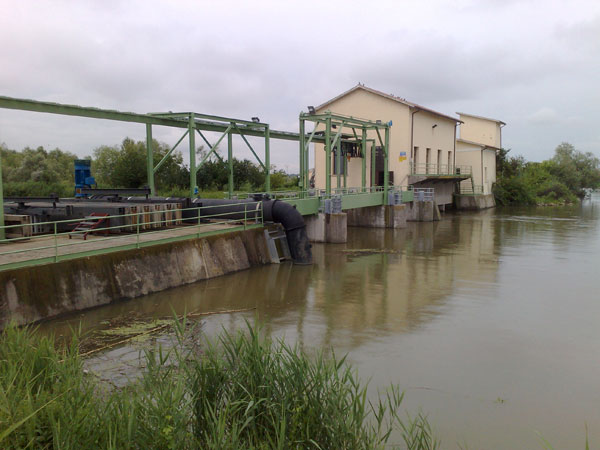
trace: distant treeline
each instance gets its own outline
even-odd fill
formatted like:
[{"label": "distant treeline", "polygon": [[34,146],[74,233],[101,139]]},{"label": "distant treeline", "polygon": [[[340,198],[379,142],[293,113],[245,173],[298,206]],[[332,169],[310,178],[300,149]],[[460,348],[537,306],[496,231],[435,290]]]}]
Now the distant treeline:
[{"label": "distant treeline", "polygon": [[[79,159],[75,154],[59,149],[47,150],[42,147],[34,149],[28,147],[20,151],[9,149],[4,145],[0,145],[4,196],[45,196],[55,193],[61,196],[72,196],[74,192],[74,160]],[[146,166],[146,142],[127,138],[118,146],[100,146],[93,151],[92,164],[92,174],[96,179],[99,187],[110,188],[138,188],[147,185]],[[175,150],[155,174],[155,184],[159,194],[188,196],[190,174],[188,165],[184,164],[182,154]],[[197,185],[201,191],[227,191],[229,170],[227,162],[211,156],[199,169],[197,175]],[[233,158],[234,190],[247,192],[264,190],[265,174],[263,168],[247,159],[241,160]],[[289,175],[283,171],[272,169],[270,180],[272,189],[285,189],[297,187],[298,177]],[[169,151],[169,145],[153,140],[154,165],[156,166]],[[199,160],[207,153],[201,146],[197,151]]]},{"label": "distant treeline", "polygon": [[512,157],[508,156],[509,150],[502,150],[497,153],[497,181],[494,188],[494,194],[498,204],[505,205],[561,204],[574,202],[584,197],[586,188],[596,189],[600,187],[600,160],[590,152],[584,153],[575,149],[573,145],[566,143],[562,143],[555,150],[554,156],[550,159],[540,162],[527,162],[522,156]]}]

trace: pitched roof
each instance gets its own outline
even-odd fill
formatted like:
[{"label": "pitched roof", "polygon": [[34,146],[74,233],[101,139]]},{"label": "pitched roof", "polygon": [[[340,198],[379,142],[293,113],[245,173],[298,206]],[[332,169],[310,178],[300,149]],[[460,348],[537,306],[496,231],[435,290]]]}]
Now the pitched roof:
[{"label": "pitched roof", "polygon": [[486,117],[470,114],[459,112],[457,112],[455,113],[461,116],[464,116],[476,118],[490,121],[502,124],[503,125],[507,125],[504,122],[496,119]]},{"label": "pitched roof", "polygon": [[339,95],[327,101],[315,108],[318,110],[357,90],[362,90],[397,102],[416,110],[425,111],[434,115],[449,119],[457,123],[462,121],[456,118],[436,111],[412,102],[406,100],[406,99],[382,92],[368,87],[359,83],[355,86]]}]

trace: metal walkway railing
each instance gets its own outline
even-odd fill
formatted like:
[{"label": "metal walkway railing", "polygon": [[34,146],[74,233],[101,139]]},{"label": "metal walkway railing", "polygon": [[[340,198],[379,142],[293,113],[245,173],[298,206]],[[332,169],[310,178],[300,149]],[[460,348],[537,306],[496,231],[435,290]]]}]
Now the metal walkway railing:
[{"label": "metal walkway railing", "polygon": [[[127,214],[102,217],[110,224],[110,219],[120,224],[96,228],[87,236],[87,240],[74,240],[68,238],[73,228],[82,218],[49,222],[37,222],[35,226],[48,225],[54,232],[37,235],[32,232],[33,223],[1,226],[10,236],[21,235],[0,242],[0,271],[14,268],[51,263],[82,257],[156,245],[171,242],[263,226],[262,202],[239,203],[239,212],[210,213],[223,206],[207,206],[196,208],[143,211]],[[96,233],[108,234],[99,237]]]}]

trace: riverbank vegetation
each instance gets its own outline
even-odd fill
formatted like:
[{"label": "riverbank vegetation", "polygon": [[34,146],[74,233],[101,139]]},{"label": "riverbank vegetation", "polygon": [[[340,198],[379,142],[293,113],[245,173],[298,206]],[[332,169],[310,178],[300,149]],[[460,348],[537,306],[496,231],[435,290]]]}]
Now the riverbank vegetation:
[{"label": "riverbank vegetation", "polygon": [[[47,150],[43,147],[33,149],[28,147],[20,151],[12,150],[0,144],[0,156],[2,160],[2,174],[5,196],[47,196],[53,193],[63,197],[72,196],[74,192],[74,160],[79,158],[75,155],[59,149]],[[104,145],[96,148],[88,159],[92,159],[92,173],[100,188],[138,188],[147,185],[146,168],[146,142],[127,138],[118,146]],[[176,150],[165,161],[155,174],[155,184],[160,195],[189,196],[189,167],[184,163],[182,153]],[[199,167],[197,175],[197,184],[200,190],[214,196],[222,197],[228,183],[229,170],[227,162],[217,157],[212,157]],[[265,175],[261,166],[247,159],[240,160],[233,158],[234,190],[245,192],[264,191]],[[272,167],[270,181],[272,190],[297,188],[298,177]],[[168,145],[154,140],[152,147],[155,167],[170,150]],[[206,150],[199,146],[197,157],[200,161],[206,154]]]},{"label": "riverbank vegetation", "polygon": [[[237,334],[224,332],[213,341],[207,341],[198,349],[186,345],[146,352],[147,368],[139,379],[122,388],[111,387],[85,371],[83,358],[79,354],[77,337],[61,348],[56,348],[51,338],[38,336],[31,328],[7,327],[0,336],[0,447],[5,448],[153,448],[168,449],[202,448],[225,449],[250,448],[342,448],[353,449],[394,447],[416,449],[439,448],[425,417],[420,415],[413,419],[400,420],[400,406],[404,395],[395,387],[391,387],[375,402],[367,399],[367,387],[343,358],[326,357],[322,352],[310,357],[299,349],[263,336],[259,328],[248,325],[247,329]],[[174,321],[174,328],[181,344],[185,342],[186,322]]]},{"label": "riverbank vegetation", "polygon": [[577,201],[585,196],[585,188],[592,189],[600,188],[600,160],[591,153],[584,153],[577,150],[570,144],[562,143],[555,150],[553,158],[540,162],[528,162],[521,156],[511,157],[508,150],[502,150],[497,153],[497,180],[493,192],[498,204],[503,205],[550,205],[572,203]]}]

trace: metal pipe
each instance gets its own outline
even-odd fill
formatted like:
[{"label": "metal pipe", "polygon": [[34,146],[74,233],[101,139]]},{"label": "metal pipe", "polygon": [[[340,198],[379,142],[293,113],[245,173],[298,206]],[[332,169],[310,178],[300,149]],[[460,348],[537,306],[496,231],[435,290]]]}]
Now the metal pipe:
[{"label": "metal pipe", "polygon": [[257,196],[257,199],[245,199],[241,200],[227,199],[208,199],[198,198],[192,200],[192,206],[205,207],[211,207],[206,209],[200,209],[200,217],[218,215],[225,220],[251,220],[259,218],[262,209],[263,220],[279,223],[284,227],[292,259],[295,264],[312,264],[312,255],[311,246],[306,231],[304,219],[299,211],[290,204],[279,200],[263,199]]}]

